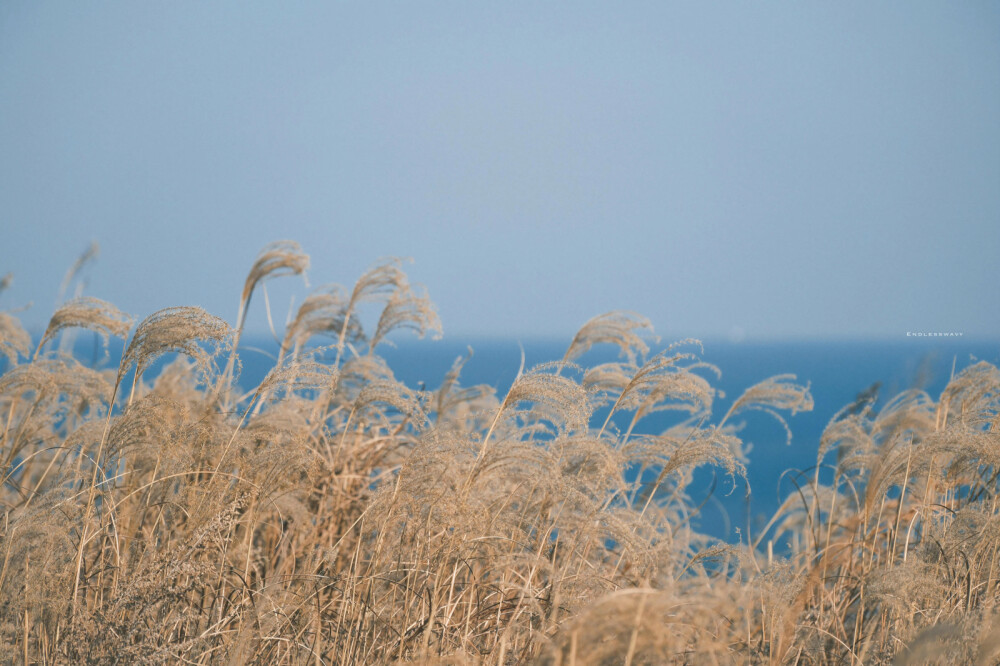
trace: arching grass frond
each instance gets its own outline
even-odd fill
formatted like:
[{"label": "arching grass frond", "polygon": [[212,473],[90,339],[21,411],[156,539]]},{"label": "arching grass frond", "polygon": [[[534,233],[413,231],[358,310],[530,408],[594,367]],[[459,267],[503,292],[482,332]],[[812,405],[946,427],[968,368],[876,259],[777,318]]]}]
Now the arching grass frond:
[{"label": "arching grass frond", "polygon": [[[203,372],[208,372],[211,360],[217,352],[231,342],[233,331],[226,322],[197,307],[183,306],[162,309],[149,316],[138,325],[123,358],[119,373],[119,381],[133,364],[136,368],[136,373],[139,377],[156,359],[168,352],[182,353],[192,358]],[[216,348],[211,351],[205,349],[201,343],[212,343]]]},{"label": "arching grass frond", "polygon": [[39,350],[62,330],[73,327],[83,328],[96,332],[102,339],[106,349],[110,336],[124,338],[133,323],[133,317],[120,311],[113,305],[102,300],[89,297],[79,297],[68,302],[59,308],[52,317],[39,344]]},{"label": "arching grass frond", "polygon": [[573,338],[563,358],[564,361],[573,362],[597,344],[610,344],[618,347],[621,355],[633,364],[646,356],[649,352],[649,346],[644,338],[652,335],[653,327],[649,320],[636,313],[627,311],[612,311],[593,318],[583,325]]},{"label": "arching grass frond", "polygon": [[7,360],[8,366],[16,365],[19,357],[27,357],[30,352],[31,342],[30,336],[17,318],[5,312],[0,312],[0,352]]}]

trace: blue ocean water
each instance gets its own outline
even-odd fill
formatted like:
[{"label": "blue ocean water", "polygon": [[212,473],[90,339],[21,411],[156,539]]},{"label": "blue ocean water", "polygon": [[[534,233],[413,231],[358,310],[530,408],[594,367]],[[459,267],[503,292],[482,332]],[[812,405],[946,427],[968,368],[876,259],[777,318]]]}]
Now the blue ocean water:
[{"label": "blue ocean water", "polygon": [[[705,341],[701,358],[721,369],[721,378],[705,375],[724,395],[714,403],[713,415],[715,423],[746,388],[773,375],[790,373],[809,386],[816,405],[812,411],[786,417],[793,436],[789,445],[784,428],[765,413],[752,413],[734,419],[743,426],[739,436],[750,445],[747,484],[708,467],[698,470],[688,492],[702,508],[692,522],[705,533],[734,542],[755,535],[794,488],[797,471],[812,477],[820,436],[832,417],[872,385],[879,382],[880,404],[907,388],[921,388],[937,399],[951,375],[979,359],[1000,366],[1000,341],[978,341],[959,338],[901,337],[897,340],[867,341],[788,341],[754,342]],[[539,363],[561,359],[568,342],[536,339],[448,339],[403,341],[397,346],[384,345],[378,349],[398,379],[413,388],[437,388],[457,357],[473,354],[463,368],[461,383],[465,386],[485,384],[495,387],[501,397],[517,375],[523,350],[526,370]],[[239,381],[246,389],[255,386],[273,366],[276,345],[272,340],[245,338],[240,351],[243,367]],[[112,366],[121,355],[120,342],[105,357],[85,334],[76,343],[78,358]],[[669,415],[646,418],[639,431],[656,435],[677,421]],[[580,361],[587,366],[617,358],[613,351],[602,354],[596,350]],[[646,473],[655,478],[655,470]]]},{"label": "blue ocean water", "polygon": [[[795,374],[800,382],[809,384],[815,405],[814,410],[786,417],[793,436],[789,445],[784,428],[767,414],[753,413],[734,419],[744,424],[739,436],[751,446],[747,471],[749,491],[741,478],[734,482],[720,472],[703,467],[696,474],[689,491],[698,505],[714,490],[693,521],[703,532],[732,541],[756,534],[793,489],[797,470],[812,476],[820,437],[833,415],[878,381],[881,404],[906,388],[921,388],[937,399],[951,375],[978,359],[1000,365],[1000,341],[974,341],[958,338],[902,337],[898,340],[866,341],[788,341],[752,342],[706,341],[700,358],[719,367],[722,378],[707,375],[713,386],[725,393],[714,405],[713,415],[716,422],[745,389],[775,374]],[[489,384],[502,396],[518,373],[523,348],[526,368],[563,357],[567,341],[469,339],[465,340],[418,340],[379,348],[397,378],[411,387],[436,388],[457,357],[473,352],[462,373],[461,385]],[[266,355],[248,350],[243,353],[243,383],[259,381],[272,362]],[[675,422],[668,416],[647,418],[641,431],[655,434]],[[614,352],[603,354],[596,351],[580,360],[585,366],[616,359]],[[267,344],[258,341],[257,348],[267,348]]]}]

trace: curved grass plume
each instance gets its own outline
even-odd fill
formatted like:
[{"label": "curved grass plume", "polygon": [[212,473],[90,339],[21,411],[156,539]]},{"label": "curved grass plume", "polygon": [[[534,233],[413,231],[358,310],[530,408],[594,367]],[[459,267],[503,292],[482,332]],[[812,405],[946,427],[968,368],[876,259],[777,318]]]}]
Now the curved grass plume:
[{"label": "curved grass plume", "polygon": [[[462,386],[460,357],[435,390],[402,385],[378,352],[401,329],[423,336],[442,330],[432,303],[393,259],[372,268],[351,288],[322,285],[290,316],[273,369],[258,386],[239,386],[239,339],[254,295],[266,280],[303,273],[310,260],[297,244],[286,241],[263,248],[245,281],[235,327],[197,307],[166,308],[139,321],[95,298],[75,298],[58,309],[36,347],[13,314],[0,312],[0,511],[0,656],[5,664],[546,664],[995,664],[1000,656],[1000,499],[1000,370],[982,361],[957,372],[939,397],[909,390],[883,404],[860,398],[829,422],[817,452],[816,465],[761,533],[742,533],[738,544],[720,542],[696,531],[700,498],[688,490],[694,468],[710,465],[729,478],[745,476],[747,456],[732,417],[750,409],[778,418],[814,407],[809,388],[788,374],[765,379],[745,391],[721,419],[713,417],[717,369],[701,360],[699,342],[686,340],[656,352],[651,323],[636,313],[612,312],[585,323],[559,361],[523,369],[505,395],[488,386]],[[81,328],[123,341],[119,367],[99,370],[73,357],[71,336]],[[586,364],[592,347],[618,351],[618,361]],[[646,427],[651,414],[673,418],[668,429]],[[382,308],[370,323],[360,306]]]}]

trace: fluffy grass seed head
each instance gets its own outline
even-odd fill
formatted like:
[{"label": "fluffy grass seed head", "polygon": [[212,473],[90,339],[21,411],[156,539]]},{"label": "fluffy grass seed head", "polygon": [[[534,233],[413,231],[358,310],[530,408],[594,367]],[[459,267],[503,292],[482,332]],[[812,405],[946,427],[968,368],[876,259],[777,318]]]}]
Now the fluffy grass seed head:
[{"label": "fluffy grass seed head", "polygon": [[26,357],[30,352],[31,341],[30,336],[25,330],[18,319],[5,312],[0,312],[0,352],[7,360],[8,366],[16,365],[20,356]]},{"label": "fluffy grass seed head", "polygon": [[226,322],[219,318],[209,314],[199,307],[182,306],[162,309],[149,316],[139,324],[126,351],[119,372],[119,381],[132,365],[136,365],[136,373],[139,377],[154,361],[165,353],[174,352],[185,354],[193,359],[200,370],[208,374],[214,354],[203,348],[200,343],[207,342],[216,345],[215,353],[229,341],[233,331]]},{"label": "fluffy grass seed head", "polygon": [[648,319],[633,312],[625,311],[612,311],[593,318],[584,324],[576,334],[562,359],[568,362],[574,361],[598,344],[612,344],[619,347],[620,355],[633,364],[649,353],[649,346],[643,337],[652,335],[653,327]]},{"label": "fluffy grass seed head", "polygon": [[39,344],[39,349],[55,337],[62,330],[75,327],[83,328],[96,332],[101,338],[106,350],[110,336],[125,337],[133,322],[132,317],[120,311],[113,305],[102,300],[89,297],[80,297],[67,302],[54,313]]},{"label": "fluffy grass seed head", "polygon": [[265,280],[285,275],[300,275],[309,267],[309,256],[303,252],[299,244],[288,239],[267,244],[259,253],[246,279],[240,301],[244,304],[248,303],[254,290],[259,283]]},{"label": "fluffy grass seed head", "polygon": [[371,340],[369,351],[373,351],[379,343],[385,341],[386,336],[394,330],[405,329],[413,330],[421,339],[429,331],[437,340],[442,332],[441,322],[433,305],[425,292],[406,286],[395,291],[389,299],[381,315]]},{"label": "fluffy grass seed head", "polygon": [[722,421],[724,423],[732,415],[751,410],[762,411],[771,415],[783,426],[787,436],[786,443],[791,444],[792,434],[786,420],[779,414],[777,410],[787,410],[793,415],[801,411],[811,411],[814,405],[812,396],[809,390],[809,384],[803,385],[795,383],[797,378],[794,374],[783,374],[770,377],[747,389],[732,405]]},{"label": "fluffy grass seed head", "polygon": [[288,326],[282,345],[282,350],[287,352],[291,348],[300,348],[307,343],[309,339],[317,335],[326,335],[338,340],[343,332],[348,343],[357,343],[365,338],[360,324],[357,320],[347,317],[348,298],[341,285],[327,285],[316,290],[307,297],[300,306],[292,323]]}]

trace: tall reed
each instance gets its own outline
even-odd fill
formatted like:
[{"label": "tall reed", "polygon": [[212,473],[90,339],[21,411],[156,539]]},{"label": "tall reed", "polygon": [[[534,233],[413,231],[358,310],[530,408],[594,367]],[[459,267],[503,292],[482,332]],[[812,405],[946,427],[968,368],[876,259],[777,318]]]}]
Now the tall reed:
[{"label": "tall reed", "polygon": [[[818,446],[816,468],[797,477],[797,487],[762,531],[731,545],[698,533],[696,517],[704,498],[690,491],[693,470],[705,465],[733,478],[745,477],[749,460],[733,418],[758,410],[778,418],[814,407],[809,387],[784,374],[751,386],[717,418],[716,368],[703,361],[700,342],[683,341],[656,352],[651,323],[635,313],[613,312],[591,320],[573,337],[562,360],[522,370],[508,391],[462,384],[462,357],[433,391],[405,386],[378,352],[400,330],[436,334],[441,324],[426,293],[409,283],[398,259],[376,264],[351,288],[323,285],[306,298],[282,334],[276,366],[257,387],[238,386],[240,340],[253,294],[264,280],[303,273],[310,259],[288,241],[265,247],[250,269],[233,326],[195,307],[166,308],[132,326],[133,318],[102,301],[78,295],[60,306],[35,347],[13,313],[0,313],[0,455],[4,459],[0,532],[0,656],[4,663],[384,664],[393,663],[504,664],[994,664],[1000,656],[999,582],[1000,371],[981,361],[957,373],[939,397],[909,390],[880,404],[872,394],[845,408],[829,423]],[[118,368],[87,367],[60,341],[76,328],[123,340]],[[617,361],[586,364],[600,346],[619,351]],[[379,304],[382,314],[368,322],[362,303]]]}]

